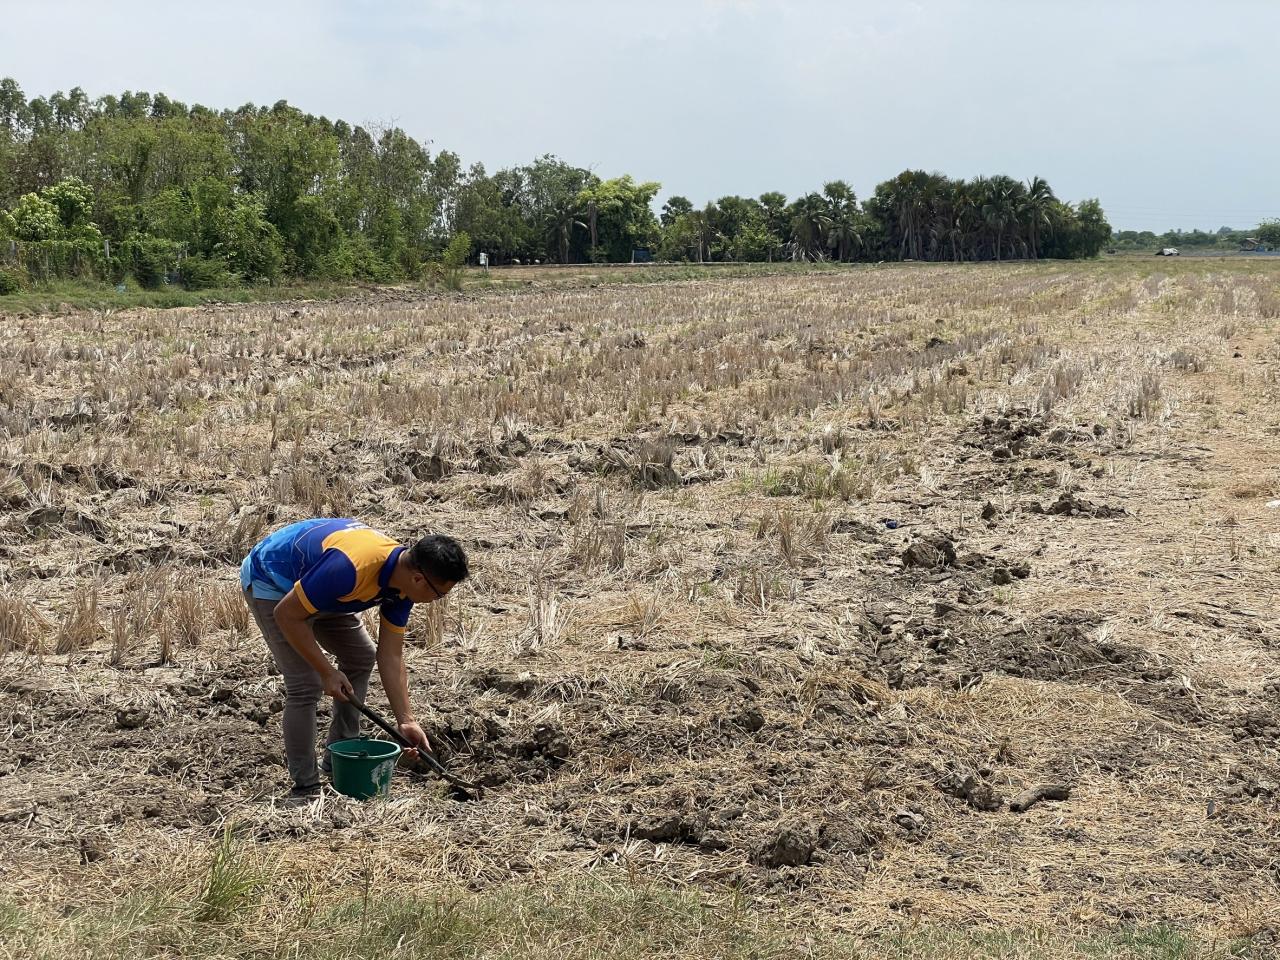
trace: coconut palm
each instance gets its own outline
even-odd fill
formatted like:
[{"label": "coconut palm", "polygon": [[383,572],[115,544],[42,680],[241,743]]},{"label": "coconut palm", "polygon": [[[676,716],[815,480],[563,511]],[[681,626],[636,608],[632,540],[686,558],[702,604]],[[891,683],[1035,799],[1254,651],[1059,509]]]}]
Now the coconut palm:
[{"label": "coconut palm", "polygon": [[1039,259],[1040,233],[1042,228],[1052,229],[1052,212],[1057,201],[1053,192],[1049,185],[1043,178],[1035,177],[1027,183],[1026,194],[1022,199],[1019,215],[1026,230],[1030,249],[1030,256],[1034,259]]},{"label": "coconut palm", "polygon": [[994,259],[1000,261],[1003,257],[1005,235],[1009,228],[1017,224],[1017,188],[1022,185],[1006,176],[995,176],[985,181],[982,197],[981,211],[982,219],[995,234]]}]

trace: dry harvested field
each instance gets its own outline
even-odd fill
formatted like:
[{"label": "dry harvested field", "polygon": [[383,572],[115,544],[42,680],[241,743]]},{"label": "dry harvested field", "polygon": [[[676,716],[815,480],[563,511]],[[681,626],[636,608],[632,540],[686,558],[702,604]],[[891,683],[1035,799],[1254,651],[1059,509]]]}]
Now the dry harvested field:
[{"label": "dry harvested field", "polygon": [[[1280,938],[1280,526],[1280,326],[1280,264],[1205,262],[900,267],[441,298],[278,304],[0,319],[0,897],[22,909],[60,911],[205,867],[211,846],[229,825],[281,890],[475,890],[621,874],[810,919],[819,928],[871,933],[914,925],[1083,930],[1163,923],[1220,937]],[[291,807],[278,737],[283,690],[237,593],[237,561],[271,527],[315,514],[353,515],[406,539],[432,529],[457,535],[472,553],[474,577],[441,608],[418,608],[410,631],[410,685],[428,730],[453,769],[488,786],[482,799],[462,803],[434,782],[399,776],[392,800],[361,805],[334,795]],[[1065,787],[1022,810],[1027,790]]]}]

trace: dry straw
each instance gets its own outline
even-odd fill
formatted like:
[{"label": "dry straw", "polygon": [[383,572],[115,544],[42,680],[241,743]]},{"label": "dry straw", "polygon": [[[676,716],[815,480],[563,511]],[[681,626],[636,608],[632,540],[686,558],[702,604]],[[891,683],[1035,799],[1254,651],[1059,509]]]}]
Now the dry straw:
[{"label": "dry straw", "polygon": [[[1086,930],[1170,922],[1224,937],[1260,934],[1280,913],[1278,787],[1274,511],[1280,390],[1275,277],[1263,263],[1095,264],[936,265],[420,300],[378,295],[297,309],[270,304],[7,319],[0,327],[0,690],[0,893],[21,903],[70,904],[159,881],[217,838],[231,815],[271,868],[270,891],[340,892],[498,891],[529,878],[553,887],[595,871],[861,934],[951,925]],[[328,795],[310,807],[283,808],[279,732],[282,686],[239,598],[235,564],[262,532],[308,515],[350,513],[403,539],[444,528],[466,541],[476,573],[444,606],[416,613],[408,656],[414,705],[454,768],[490,784],[482,803],[450,801],[434,783],[399,779],[391,802],[363,806]],[[211,924],[244,923],[245,937],[267,952],[272,914],[228,848],[217,883],[190,890]],[[1007,802],[1028,788],[1062,782],[1071,796],[1014,813]]]}]

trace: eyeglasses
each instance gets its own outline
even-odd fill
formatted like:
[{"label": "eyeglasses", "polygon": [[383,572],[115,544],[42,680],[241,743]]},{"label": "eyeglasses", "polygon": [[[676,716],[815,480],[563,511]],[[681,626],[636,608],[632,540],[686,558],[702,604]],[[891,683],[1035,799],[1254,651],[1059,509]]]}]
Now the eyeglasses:
[{"label": "eyeglasses", "polygon": [[424,574],[423,578],[426,583],[431,589],[435,596],[431,602],[444,598],[445,594],[438,590],[429,578]]}]

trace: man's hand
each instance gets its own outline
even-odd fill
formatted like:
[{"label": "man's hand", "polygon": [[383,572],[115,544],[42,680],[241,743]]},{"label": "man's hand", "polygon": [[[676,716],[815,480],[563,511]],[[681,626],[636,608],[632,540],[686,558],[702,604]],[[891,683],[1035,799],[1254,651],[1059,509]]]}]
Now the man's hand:
[{"label": "man's hand", "polygon": [[322,685],[325,694],[341,702],[347,702],[354,697],[354,689],[346,675],[341,670],[333,669],[322,677]]},{"label": "man's hand", "polygon": [[[415,721],[407,721],[398,724],[398,729],[401,735],[414,747],[431,753],[431,746],[428,738],[421,726]],[[405,750],[407,756],[414,760],[418,759],[418,749]]]}]

